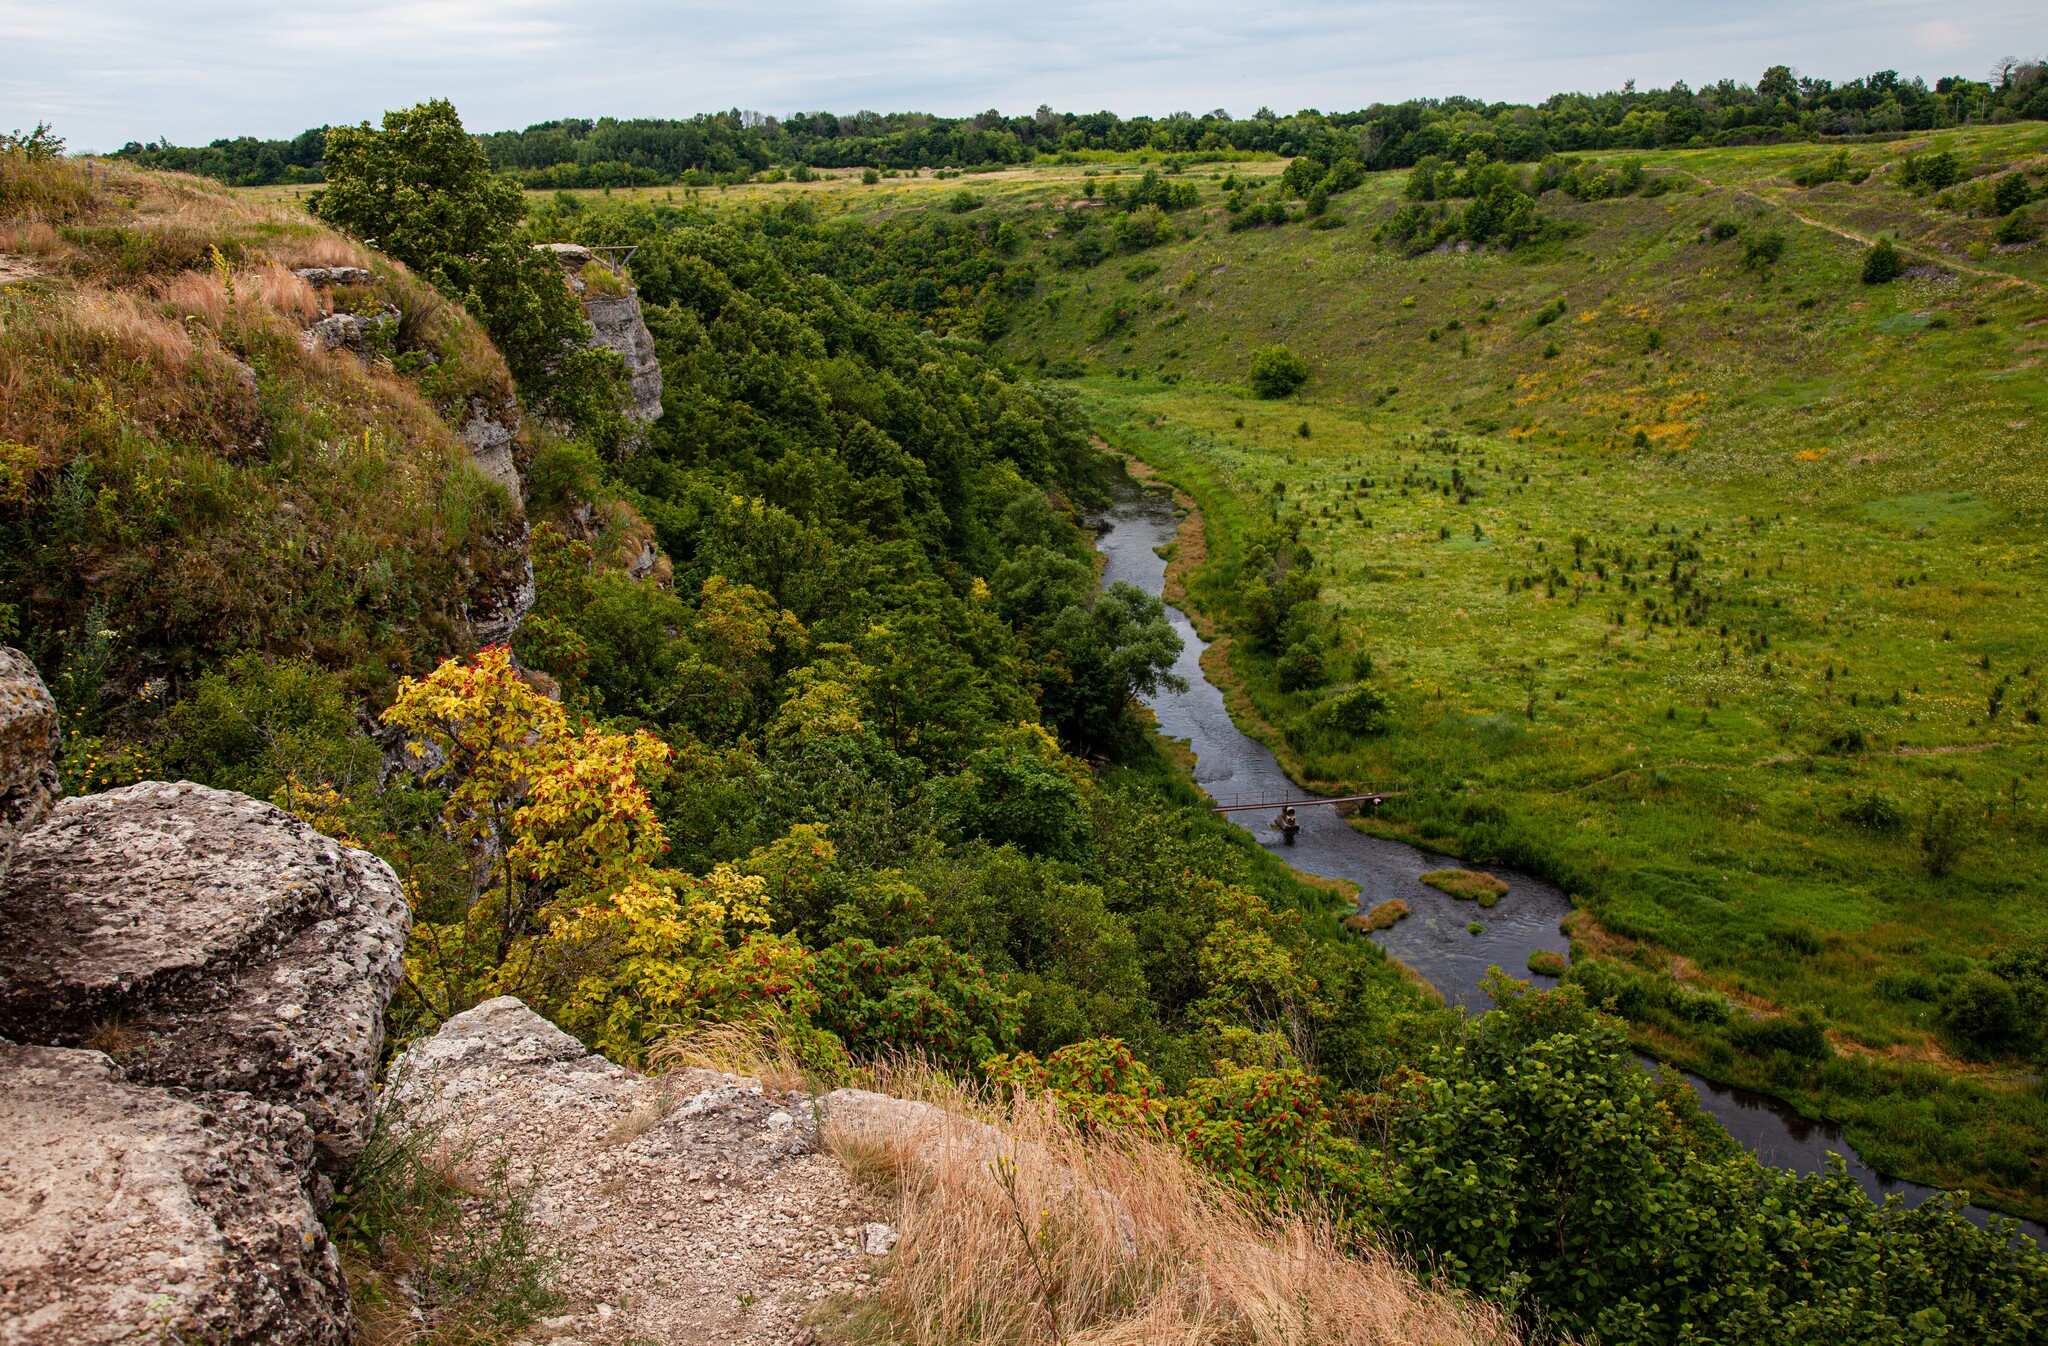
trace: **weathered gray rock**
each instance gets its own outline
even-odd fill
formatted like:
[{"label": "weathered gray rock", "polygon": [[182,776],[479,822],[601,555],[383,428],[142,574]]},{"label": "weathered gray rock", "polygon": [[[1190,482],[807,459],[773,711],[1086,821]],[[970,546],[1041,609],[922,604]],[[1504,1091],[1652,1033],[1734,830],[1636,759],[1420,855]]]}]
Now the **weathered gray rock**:
[{"label": "weathered gray rock", "polygon": [[516,997],[502,996],[484,1002],[447,1020],[434,1035],[411,1044],[400,1059],[404,1069],[394,1070],[394,1076],[408,1076],[419,1070],[434,1072],[479,1065],[492,1070],[510,1070],[572,1062],[588,1064],[607,1077],[625,1078],[632,1073],[611,1065],[585,1048],[577,1039],[534,1012]]},{"label": "weathered gray rock", "polygon": [[328,351],[346,349],[366,360],[373,354],[374,347],[387,337],[395,338],[402,316],[396,308],[387,308],[375,314],[333,313],[312,324],[308,331],[311,342]]},{"label": "weathered gray rock", "polygon": [[480,407],[473,407],[470,419],[463,425],[462,433],[477,463],[487,476],[502,484],[514,502],[522,500],[523,488],[514,457],[514,447],[518,426],[516,408],[508,420],[501,415],[489,415]]},{"label": "weathered gray rock", "polygon": [[6,874],[18,837],[44,820],[60,791],[56,762],[62,745],[57,706],[27,655],[10,647],[0,647],[0,877]]},{"label": "weathered gray rock", "polygon": [[525,522],[519,524],[518,565],[505,567],[492,574],[474,573],[463,610],[475,643],[480,647],[509,644],[518,631],[537,594],[535,575],[526,542],[528,534]]},{"label": "weathered gray rock", "polygon": [[568,271],[575,273],[593,260],[593,252],[584,245],[571,242],[555,242],[535,245],[535,250],[549,254]]},{"label": "weathered gray rock", "polygon": [[317,288],[324,288],[339,285],[369,284],[374,278],[373,273],[363,268],[348,266],[298,268],[295,273],[309,284]]},{"label": "weathered gray rock", "polygon": [[661,416],[662,376],[651,333],[647,327],[636,290],[619,276],[616,281],[626,289],[623,294],[609,292],[618,287],[609,281],[598,291],[585,281],[585,269],[597,259],[592,249],[578,243],[561,242],[534,245],[536,250],[548,254],[563,267],[593,329],[593,344],[617,353],[625,366],[630,398],[629,417],[648,424]]},{"label": "weathered gray rock", "polygon": [[645,323],[637,291],[620,296],[584,295],[583,306],[595,334],[596,343],[618,354],[625,366],[631,402],[628,415],[642,422],[652,422],[660,417],[663,383],[651,333]]},{"label": "weathered gray rock", "polygon": [[382,1012],[398,982],[410,914],[396,877],[380,859],[338,844],[275,807],[235,793],[184,783],[146,783],[62,802],[45,825],[21,839],[12,871],[0,886],[0,924],[10,935],[0,952],[0,1035],[65,1047],[101,1043],[113,1048],[130,1082],[237,1091],[298,1111],[316,1137],[319,1167],[328,1175],[344,1173],[366,1139],[374,1116],[374,1070],[382,1042]]},{"label": "weathered gray rock", "polygon": [[313,1142],[299,1114],[240,1095],[193,1095],[117,1082],[109,1059],[98,1052],[0,1044],[0,1346],[69,1346],[121,1342],[278,1343],[342,1346],[354,1335],[346,1288],[333,1249],[300,1184]]}]

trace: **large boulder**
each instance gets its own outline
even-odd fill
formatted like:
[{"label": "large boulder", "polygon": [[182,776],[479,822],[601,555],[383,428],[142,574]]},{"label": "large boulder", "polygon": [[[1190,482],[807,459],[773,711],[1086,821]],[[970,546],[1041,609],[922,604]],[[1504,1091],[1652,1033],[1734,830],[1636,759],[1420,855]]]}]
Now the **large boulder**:
[{"label": "large boulder", "polygon": [[30,659],[17,649],[0,646],[0,876],[5,874],[18,836],[41,823],[60,791],[56,763],[62,744],[57,706]]},{"label": "large boulder", "polygon": [[346,1287],[333,1249],[302,1190],[300,1176],[311,1157],[312,1138],[299,1114],[238,1094],[199,1095],[121,1083],[108,1057],[96,1052],[0,1044],[0,1346],[69,1346],[122,1342],[205,1342],[223,1346],[264,1343],[344,1346],[354,1331]]},{"label": "large boulder", "polygon": [[410,917],[398,879],[380,859],[337,843],[268,803],[189,783],[147,783],[62,802],[44,826],[20,839],[12,870],[0,887],[0,1035],[52,1046],[106,1046],[130,1082],[240,1093],[299,1112],[314,1136],[321,1170],[343,1174],[367,1138],[374,1114],[374,1071],[382,1043],[382,1013],[399,980]]}]

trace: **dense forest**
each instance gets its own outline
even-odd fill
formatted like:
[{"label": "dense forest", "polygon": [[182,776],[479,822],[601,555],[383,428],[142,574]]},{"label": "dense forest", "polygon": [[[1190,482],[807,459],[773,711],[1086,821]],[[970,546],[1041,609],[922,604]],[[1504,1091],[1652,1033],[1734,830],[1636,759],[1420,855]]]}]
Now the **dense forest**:
[{"label": "dense forest", "polygon": [[[1907,132],[1988,121],[2048,118],[2048,64],[2004,61],[1987,81],[1951,76],[1928,83],[1887,70],[1837,84],[1773,65],[1752,86],[1728,78],[1695,91],[1681,81],[1665,89],[1556,94],[1537,104],[1491,103],[1464,97],[1413,100],[1326,114],[1309,108],[1285,117],[1263,107],[1247,118],[1223,110],[1161,117],[1062,113],[1042,105],[1033,115],[1006,116],[995,110],[959,119],[916,113],[797,113],[783,119],[737,110],[682,119],[566,119],[480,136],[493,165],[530,187],[565,188],[743,181],[776,167],[910,169],[1026,164],[1041,156],[1143,151],[1196,158],[1248,153],[1356,158],[1371,170],[1408,167],[1431,155],[1459,159],[1476,150],[1500,161],[1533,162],[1560,152],[1621,148],[1696,147]],[[147,166],[199,173],[234,185],[315,182],[321,174],[323,127],[280,142],[240,136],[197,148],[130,142],[118,155]]]},{"label": "dense forest", "polygon": [[[203,398],[130,409],[54,364],[0,425],[10,443],[49,445],[0,501],[0,616],[28,642],[68,715],[66,786],[83,791],[167,772],[272,798],[329,832],[374,847],[402,874],[418,921],[391,1027],[400,1043],[490,996],[512,993],[617,1060],[638,1062],[669,1033],[709,1023],[750,1025],[824,1077],[887,1053],[916,1052],[969,1080],[1049,1095],[1090,1127],[1155,1127],[1257,1205],[1321,1211],[1350,1239],[1391,1241],[1438,1280],[1496,1299],[1534,1329],[1596,1342],[2040,1340],[2048,1261],[1945,1201],[1874,1206],[1841,1169],[1803,1177],[1759,1165],[1701,1112],[1682,1080],[1641,1070],[1622,1026],[1573,985],[1546,992],[1496,977],[1493,1014],[1457,1015],[1332,919],[1331,901],[1207,812],[1149,732],[1134,698],[1167,682],[1179,644],[1156,597],[1094,582],[1088,516],[1130,484],[1066,386],[1034,379],[928,322],[942,305],[973,314],[1025,281],[999,228],[941,218],[887,232],[824,227],[799,203],[727,218],[689,204],[558,207],[524,216],[501,171],[546,172],[606,128],[513,141],[469,138],[444,103],[329,135],[317,215],[410,269],[341,301],[438,317],[397,323],[366,382],[394,400],[409,379],[445,421],[419,437],[447,449],[468,390],[442,386],[476,329],[452,326],[461,304],[505,352],[488,366],[536,410],[521,435],[527,499],[483,492],[475,532],[499,539],[528,524],[537,597],[508,651],[422,609],[435,580],[301,541],[311,509],[239,511],[236,473],[271,488],[325,462],[365,515],[412,469],[350,410],[295,421],[308,359],[256,306],[274,240],[218,203],[206,244],[151,252],[111,205],[37,186],[63,212],[66,275],[120,277],[128,255],[179,281],[177,320],[219,346],[223,406],[269,408],[269,431],[220,458]],[[1038,148],[1287,151],[1341,181],[1343,164],[1413,164],[1487,145],[1503,159],[1669,131],[1675,102],[1704,118],[1695,134],[1813,134],[1870,88],[1610,95],[1518,110],[1431,103],[1341,117],[858,123],[703,118],[605,159],[656,174],[747,173],[774,163],[985,163]],[[663,415],[636,443],[620,435],[615,368],[575,361],[556,276],[525,261],[526,243],[637,244],[630,268],[664,372]],[[202,549],[265,623],[224,619],[214,591],[92,587],[78,577],[177,571]],[[1125,221],[1169,214],[1174,185],[1156,177],[1120,189]],[[314,581],[277,599],[248,568],[283,553]],[[1934,109],[1947,94],[1890,84],[1866,109]],[[22,297],[1,334],[25,361],[40,337]],[[1417,198],[1464,190],[1428,168]],[[2040,85],[2028,66],[1982,97]],[[128,158],[177,167],[176,150],[137,148]],[[354,638],[323,644],[318,626],[346,618]]]}]

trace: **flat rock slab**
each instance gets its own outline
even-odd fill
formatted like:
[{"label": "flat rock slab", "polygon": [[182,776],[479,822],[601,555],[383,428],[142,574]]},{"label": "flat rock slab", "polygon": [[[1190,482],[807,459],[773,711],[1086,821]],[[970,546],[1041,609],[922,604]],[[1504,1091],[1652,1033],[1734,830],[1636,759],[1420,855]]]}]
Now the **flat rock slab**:
[{"label": "flat rock slab", "polygon": [[108,1058],[97,1052],[0,1044],[0,1346],[82,1346],[87,1343],[182,1341],[237,1346],[273,1343],[344,1346],[354,1330],[345,1285],[330,1244],[298,1179],[313,1142],[298,1114],[239,1095],[197,1095],[119,1083]]},{"label": "flat rock slab", "polygon": [[381,860],[333,841],[274,807],[239,794],[194,785],[151,783],[62,802],[46,825],[21,839],[11,871],[0,886],[0,924],[10,935],[0,954],[0,1034],[43,1044],[103,1046],[115,1055],[128,1080],[203,1090],[237,1090],[299,1110],[316,1137],[321,1168],[338,1174],[361,1148],[374,1116],[374,1070],[382,1042],[382,1011],[399,980],[410,915],[398,880]]},{"label": "flat rock slab", "polygon": [[531,1197],[535,1218],[557,1256],[551,1282],[568,1300],[562,1311],[527,1334],[533,1342],[694,1346],[699,1342],[788,1346],[806,1310],[830,1293],[859,1294],[884,1265],[864,1250],[893,1242],[867,1229],[888,1217],[875,1196],[855,1187],[837,1161],[815,1150],[815,1112],[805,1096],[768,1090],[757,1080],[693,1069],[649,1078],[604,1061],[508,996],[455,1017],[434,1037],[412,1045],[394,1065],[386,1098],[397,1124],[431,1126],[480,1167],[502,1160]]}]

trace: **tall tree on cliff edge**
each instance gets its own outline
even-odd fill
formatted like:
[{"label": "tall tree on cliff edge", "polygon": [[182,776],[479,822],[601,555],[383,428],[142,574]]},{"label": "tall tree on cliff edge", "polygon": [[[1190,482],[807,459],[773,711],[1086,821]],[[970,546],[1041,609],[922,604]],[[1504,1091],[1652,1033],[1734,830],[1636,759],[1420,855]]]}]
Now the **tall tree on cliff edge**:
[{"label": "tall tree on cliff edge", "polygon": [[615,354],[587,346],[588,328],[579,305],[553,260],[522,245],[516,236],[524,205],[517,185],[495,173],[481,147],[464,129],[452,102],[436,100],[386,113],[380,130],[365,124],[328,131],[326,146],[327,187],[310,198],[313,211],[323,219],[402,261],[471,311],[482,322],[510,366],[526,404],[600,441],[613,442],[622,430],[623,376]]}]

